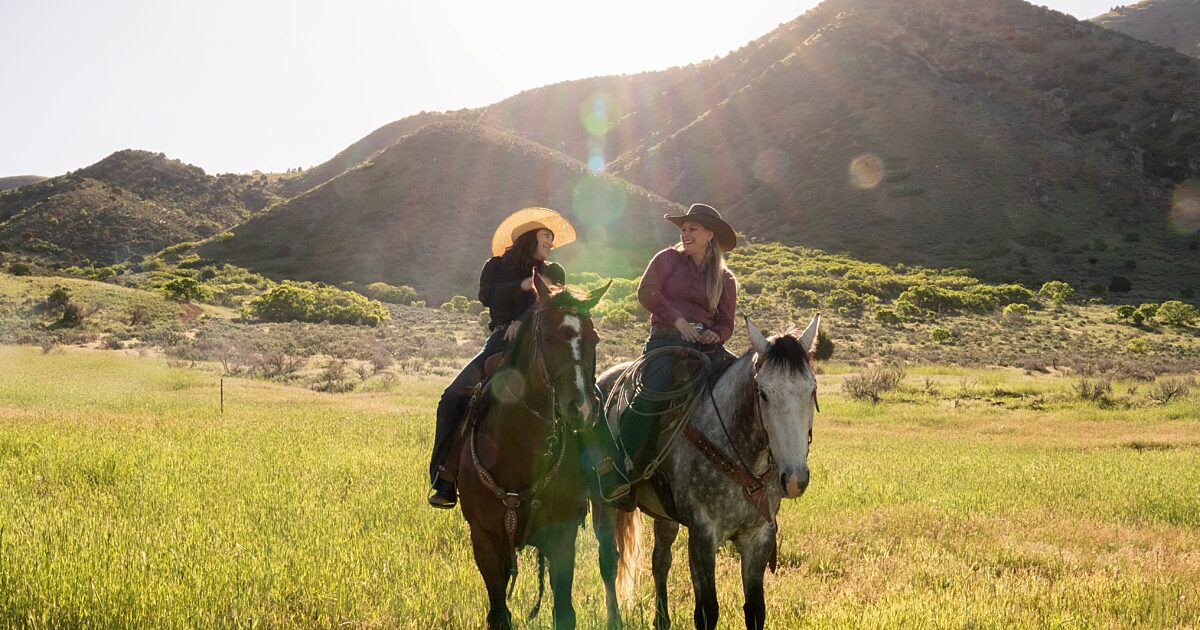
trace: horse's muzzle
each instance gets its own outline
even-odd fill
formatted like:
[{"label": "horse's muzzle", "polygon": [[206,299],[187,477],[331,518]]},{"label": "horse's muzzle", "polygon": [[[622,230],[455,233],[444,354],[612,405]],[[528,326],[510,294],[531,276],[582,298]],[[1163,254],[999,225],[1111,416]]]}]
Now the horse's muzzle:
[{"label": "horse's muzzle", "polygon": [[802,467],[785,469],[781,474],[780,479],[781,486],[785,498],[797,498],[803,495],[807,488],[810,480],[810,474],[807,465]]}]

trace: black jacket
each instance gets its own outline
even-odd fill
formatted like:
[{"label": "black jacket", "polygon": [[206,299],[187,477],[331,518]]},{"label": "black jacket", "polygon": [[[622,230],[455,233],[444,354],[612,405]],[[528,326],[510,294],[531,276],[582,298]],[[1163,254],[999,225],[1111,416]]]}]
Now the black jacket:
[{"label": "black jacket", "polygon": [[[506,326],[513,321],[522,317],[534,304],[536,295],[531,291],[523,291],[520,286],[522,281],[531,276],[528,271],[518,271],[503,257],[497,256],[488,260],[483,267],[480,278],[479,301],[490,309],[489,329],[493,330],[500,326]],[[538,262],[539,272],[552,281],[560,284],[565,283],[565,271],[562,266],[552,262]]]}]

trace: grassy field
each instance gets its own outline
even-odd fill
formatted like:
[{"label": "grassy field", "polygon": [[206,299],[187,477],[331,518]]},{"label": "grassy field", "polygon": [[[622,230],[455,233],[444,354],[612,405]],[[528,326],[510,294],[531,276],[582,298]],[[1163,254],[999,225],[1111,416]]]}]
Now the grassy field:
[{"label": "grassy field", "polygon": [[[398,376],[390,390],[334,395],[263,381],[225,378],[225,414],[221,414],[217,371],[175,369],[159,359],[95,352],[0,347],[0,625],[42,627],[480,627],[484,613],[482,584],[474,568],[461,515],[426,508],[424,471],[435,403],[442,381]],[[831,364],[821,378],[822,402],[811,461],[815,480],[807,495],[783,508],[779,572],[767,578],[768,618],[772,627],[1186,628],[1200,626],[1200,395],[1158,405],[1145,398],[1146,384],[1115,383],[1116,404],[1101,408],[1072,394],[1073,379],[1013,371],[910,367],[904,387],[876,407],[843,397],[838,383],[852,370]],[[601,625],[604,610],[591,530],[582,532],[575,598],[582,628]],[[726,549],[717,559],[724,627],[741,627],[736,554]],[[670,587],[677,626],[690,627],[690,587],[682,538]],[[653,607],[647,557],[636,599],[624,609],[630,627],[648,627]],[[527,558],[511,605],[519,617],[533,604],[535,564]],[[545,613],[529,627],[549,627]]]}]

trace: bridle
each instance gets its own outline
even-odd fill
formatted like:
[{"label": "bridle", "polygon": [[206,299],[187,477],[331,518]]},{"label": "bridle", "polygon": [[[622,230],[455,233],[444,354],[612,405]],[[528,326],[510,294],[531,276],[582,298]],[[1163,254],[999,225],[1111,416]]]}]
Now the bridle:
[{"label": "bridle", "polygon": [[[518,540],[517,533],[517,511],[524,503],[529,503],[531,508],[536,509],[540,503],[536,497],[553,481],[563,461],[566,449],[564,430],[565,421],[560,413],[555,385],[557,378],[567,370],[578,366],[582,368],[582,359],[569,361],[552,376],[546,361],[541,335],[542,309],[537,309],[532,316],[530,329],[526,334],[532,336],[532,346],[536,375],[544,381],[549,407],[549,414],[531,407],[523,395],[518,397],[506,383],[501,384],[510,395],[508,399],[519,404],[528,414],[549,425],[542,462],[551,462],[545,473],[539,476],[529,488],[513,492],[500,486],[479,459],[476,442],[477,414],[472,414],[467,440],[473,465],[481,484],[505,506],[505,528],[513,555],[518,546],[523,546],[533,519],[527,519],[524,531]],[[477,393],[477,397],[483,394],[482,386]],[[517,563],[512,562],[513,572]]]}]

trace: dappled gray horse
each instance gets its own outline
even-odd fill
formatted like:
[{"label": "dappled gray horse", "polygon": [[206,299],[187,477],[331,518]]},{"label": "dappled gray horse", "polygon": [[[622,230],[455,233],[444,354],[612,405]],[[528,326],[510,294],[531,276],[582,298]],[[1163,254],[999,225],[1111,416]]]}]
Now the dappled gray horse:
[{"label": "dappled gray horse", "polygon": [[[821,320],[818,314],[801,334],[794,329],[768,339],[747,319],[751,349],[733,363],[695,407],[681,436],[672,445],[660,469],[668,481],[678,521],[655,519],[652,567],[656,594],[655,628],[664,629],[671,625],[667,601],[667,577],[672,561],[671,546],[682,524],[688,527],[689,562],[695,599],[694,620],[696,628],[714,629],[719,615],[714,571],[716,551],[727,540],[732,540],[740,553],[746,627],[753,629],[763,628],[765,619],[763,580],[768,563],[774,568],[777,529],[776,517],[782,498],[801,497],[809,482],[808,455],[816,402],[816,382],[809,356]],[[601,573],[605,583],[610,627],[621,625],[616,600],[618,589],[627,600],[640,554],[641,515],[637,510],[629,514],[594,501],[595,532],[600,544]],[[662,512],[649,482],[634,485],[639,508]],[[609,368],[597,381],[607,396],[628,363]],[[613,407],[607,418],[615,433],[621,410]]]}]

